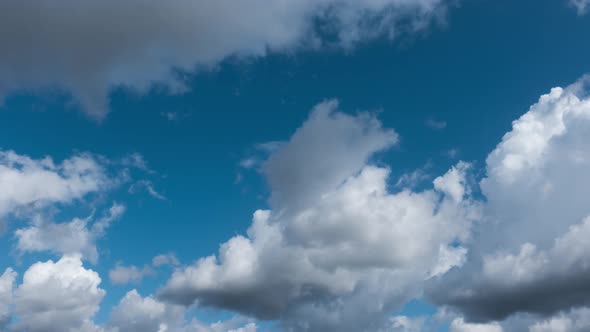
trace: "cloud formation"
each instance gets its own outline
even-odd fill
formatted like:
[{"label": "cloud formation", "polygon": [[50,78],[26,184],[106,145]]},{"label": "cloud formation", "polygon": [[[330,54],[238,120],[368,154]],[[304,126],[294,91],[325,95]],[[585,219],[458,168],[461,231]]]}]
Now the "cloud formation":
[{"label": "cloud formation", "polygon": [[106,292],[99,287],[101,279],[96,272],[83,268],[80,256],[65,256],[57,261],[38,262],[32,265],[24,274],[22,283],[14,291],[15,314],[20,318],[15,324],[15,329],[33,332],[95,331],[96,327],[91,319],[99,309],[99,305]]},{"label": "cloud formation", "polygon": [[0,45],[8,51],[0,54],[0,98],[20,89],[62,89],[72,94],[75,100],[87,114],[101,120],[109,109],[108,95],[111,89],[122,85],[141,92],[156,83],[162,83],[177,91],[185,89],[175,70],[192,71],[197,67],[211,66],[230,56],[263,56],[269,51],[286,51],[301,47],[320,47],[331,44],[341,47],[349,47],[360,41],[382,36],[393,38],[403,32],[422,30],[435,18],[444,17],[447,0],[251,0],[243,1],[221,0],[211,1],[173,0],[164,2],[156,1],[116,1],[82,2],[71,0],[48,2],[10,0],[0,2],[0,12],[5,13],[0,21]]},{"label": "cloud formation", "polygon": [[67,203],[83,198],[87,194],[103,190],[109,187],[112,183],[104,166],[92,156],[87,154],[76,155],[57,164],[49,156],[42,159],[33,159],[25,155],[20,155],[12,151],[0,150],[0,205],[0,218],[16,213],[23,209],[32,209],[41,208],[52,204]]},{"label": "cloud formation", "polygon": [[282,147],[273,154],[263,167],[272,189],[271,210],[256,210],[247,237],[237,236],[222,245],[218,255],[202,258],[194,264],[177,270],[159,294],[160,298],[169,302],[187,305],[194,303],[232,310],[263,319],[280,319],[286,329],[313,331],[344,331],[377,330],[389,325],[388,314],[419,294],[422,280],[444,273],[462,262],[463,249],[451,247],[451,243],[464,240],[468,233],[471,222],[477,215],[477,209],[471,201],[466,179],[469,165],[462,162],[434,181],[432,189],[416,193],[406,189],[391,194],[387,188],[389,169],[369,164],[371,156],[397,143],[397,136],[393,130],[383,128],[374,115],[363,113],[353,116],[338,112],[336,102],[328,101],[315,107],[309,118]]},{"label": "cloud formation", "polygon": [[93,221],[93,216],[83,219],[76,218],[69,222],[63,223],[55,223],[45,220],[40,214],[34,217],[30,226],[16,230],[14,235],[17,239],[17,250],[22,253],[48,251],[61,255],[68,254],[77,254],[86,259],[94,263],[98,260],[98,251],[96,247],[96,241],[105,235],[105,231],[110,225],[114,221],[122,216],[125,210],[125,206],[115,203],[104,216]]},{"label": "cloud formation", "polygon": [[590,149],[588,144],[590,129],[590,99],[587,94],[589,78],[585,77],[568,88],[555,88],[545,95],[519,119],[513,122],[513,127],[487,159],[487,175],[480,183],[482,192],[487,199],[484,209],[485,221],[477,231],[475,241],[471,244],[468,263],[446,275],[433,285],[430,294],[436,303],[454,307],[469,319],[478,321],[501,320],[515,315],[527,313],[549,317],[564,311],[589,305],[590,291],[590,250],[587,239],[590,235],[590,209],[586,201],[590,194],[590,177],[588,171],[590,164]]}]

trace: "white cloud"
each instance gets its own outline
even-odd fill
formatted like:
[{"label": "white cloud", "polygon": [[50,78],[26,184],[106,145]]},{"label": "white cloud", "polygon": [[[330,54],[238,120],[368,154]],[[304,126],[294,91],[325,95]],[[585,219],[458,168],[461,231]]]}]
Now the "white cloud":
[{"label": "white cloud", "polygon": [[121,217],[125,210],[124,206],[116,203],[114,203],[104,216],[92,222],[93,216],[83,219],[76,218],[69,222],[63,223],[55,223],[45,220],[42,216],[38,215],[33,218],[32,225],[15,231],[15,236],[17,239],[17,250],[22,253],[29,252],[49,251],[59,254],[78,254],[94,263],[98,260],[98,252],[96,246],[96,241],[103,236],[106,230],[113,221]]},{"label": "white cloud", "polygon": [[328,38],[340,47],[349,47],[360,41],[381,36],[393,38],[404,32],[411,32],[425,28],[435,18],[439,19],[444,16],[447,0],[258,0],[236,1],[228,0],[206,1],[174,0],[163,2],[124,1],[106,0],[91,3],[68,0],[48,4],[26,1],[0,1],[0,12],[5,13],[0,26],[0,41],[2,48],[11,50],[0,55],[0,95],[5,95],[19,89],[31,89],[58,86],[71,92],[87,113],[97,118],[103,118],[108,109],[108,93],[111,88],[123,85],[143,92],[155,82],[167,83],[172,89],[183,91],[183,83],[175,76],[174,69],[193,71],[194,67],[214,65],[228,56],[263,56],[269,51],[285,51],[300,47],[315,47],[323,45]]},{"label": "white cloud", "polygon": [[590,248],[586,239],[590,237],[590,209],[586,201],[590,194],[590,144],[590,99],[587,94],[589,78],[585,77],[568,88],[555,88],[545,95],[525,114],[513,123],[513,128],[487,158],[487,174],[480,184],[486,199],[483,210],[485,218],[477,230],[475,240],[469,248],[472,255],[463,268],[454,270],[443,277],[443,282],[433,284],[432,296],[439,304],[448,304],[460,310],[467,318],[481,320],[501,320],[518,314],[531,313],[547,316],[576,307],[589,304],[588,278],[590,273]]},{"label": "white cloud", "polygon": [[15,281],[17,275],[15,271],[8,267],[0,277],[0,330],[4,331],[11,319],[11,307],[13,299],[13,292]]},{"label": "white cloud", "polygon": [[155,256],[152,260],[152,264],[154,267],[158,267],[166,265],[175,266],[179,265],[180,263],[178,259],[174,254],[170,253],[166,254],[163,254]]},{"label": "white cloud", "polygon": [[65,256],[56,262],[50,261],[34,263],[24,274],[23,281],[14,292],[15,313],[19,320],[15,324],[17,330],[23,330],[31,332],[71,332],[85,330],[89,331],[99,329],[92,322],[92,318],[99,308],[100,303],[105,294],[104,290],[99,287],[101,280],[97,273],[91,270],[85,269],[79,256]]},{"label": "white cloud", "polygon": [[469,200],[468,190],[458,188],[466,184],[465,175],[469,165],[461,163],[436,180],[439,188],[418,192],[406,190],[391,195],[386,188],[390,170],[369,165],[369,157],[395,143],[398,138],[394,131],[383,128],[378,120],[368,113],[352,116],[336,112],[336,102],[327,102],[316,107],[309,118],[287,143],[274,153],[263,167],[272,188],[272,210],[255,212],[247,237],[237,236],[222,245],[218,255],[202,258],[194,264],[177,270],[160,294],[161,298],[176,303],[221,307],[265,319],[281,319],[286,328],[313,331],[337,330],[341,331],[376,330],[388,325],[388,314],[419,293],[422,282],[436,266],[440,274],[462,260],[440,255],[441,247],[466,238],[471,221],[478,213]]},{"label": "white cloud", "polygon": [[132,265],[130,266],[124,266],[118,263],[114,268],[109,271],[109,278],[111,283],[120,285],[124,284],[140,282],[144,277],[151,275],[155,273],[152,268],[146,265],[141,268]]},{"label": "white cloud", "polygon": [[112,183],[107,176],[105,168],[92,156],[85,154],[74,156],[57,164],[49,157],[41,159],[33,159],[27,156],[18,154],[12,151],[0,151],[0,202],[0,218],[24,208],[37,208],[57,203],[68,203],[81,198],[90,193],[100,191],[109,187]]},{"label": "white cloud", "polygon": [[114,307],[110,314],[109,325],[112,329],[112,332],[153,332],[174,331],[183,324],[184,316],[184,308],[163,303],[156,300],[151,297],[141,297],[135,289],[126,294],[119,304]]},{"label": "white cloud", "polygon": [[457,318],[452,321],[450,328],[450,332],[503,332],[502,327],[498,323],[480,324],[475,324],[467,323],[461,318]]}]

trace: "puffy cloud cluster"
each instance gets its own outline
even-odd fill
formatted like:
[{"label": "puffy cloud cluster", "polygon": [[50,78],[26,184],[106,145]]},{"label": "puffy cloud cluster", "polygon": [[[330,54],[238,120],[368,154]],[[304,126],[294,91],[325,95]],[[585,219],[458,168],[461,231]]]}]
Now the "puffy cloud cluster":
[{"label": "puffy cloud cluster", "polygon": [[398,142],[394,131],[383,128],[375,117],[367,113],[352,116],[337,112],[337,103],[330,101],[318,105],[300,129],[270,157],[263,168],[272,189],[271,210],[256,211],[247,237],[237,236],[222,245],[218,256],[204,257],[194,264],[177,270],[159,295],[169,302],[188,305],[193,303],[233,310],[262,319],[280,319],[286,329],[313,331],[345,331],[378,330],[389,324],[388,314],[420,293],[422,281],[445,272],[463,262],[464,250],[452,245],[465,240],[472,220],[478,216],[478,208],[471,199],[467,183],[468,164],[461,163],[434,181],[433,189],[417,192],[406,189],[393,193],[388,190],[389,169],[370,165],[369,161],[374,154]]},{"label": "puffy cloud cluster", "polygon": [[99,309],[99,305],[106,292],[99,287],[101,279],[96,272],[84,268],[79,256],[65,256],[56,262],[51,261],[35,263],[24,274],[22,283],[14,291],[15,314],[19,318],[15,325],[15,329],[33,332],[57,332],[92,331],[96,329],[91,319]]},{"label": "puffy cloud cluster", "polygon": [[[484,209],[485,220],[477,230],[470,251],[469,263],[437,280],[431,288],[430,296],[436,303],[453,306],[469,319],[480,321],[499,320],[525,314],[549,317],[557,315],[548,322],[534,325],[533,331],[545,331],[566,322],[558,313],[590,305],[590,248],[587,240],[590,235],[590,210],[587,199],[590,195],[590,148],[588,144],[590,129],[590,99],[587,95],[589,79],[586,77],[568,88],[555,88],[545,95],[524,115],[513,123],[513,127],[487,159],[487,175],[481,182],[481,189],[487,200]],[[576,330],[572,327],[564,330]],[[562,331],[557,328],[550,331]]]},{"label": "puffy cloud cluster", "polygon": [[434,19],[444,17],[447,0],[258,0],[236,1],[231,0],[199,1],[188,0],[154,1],[145,2],[141,0],[84,2],[69,0],[46,2],[9,0],[0,2],[0,12],[5,13],[0,23],[0,45],[11,52],[3,52],[0,56],[0,96],[22,89],[59,87],[72,93],[85,112],[96,118],[103,118],[109,107],[108,95],[111,88],[123,85],[142,91],[156,82],[168,84],[173,90],[184,89],[174,70],[192,71],[196,67],[213,65],[229,56],[261,56],[270,51],[283,51],[301,47],[319,47],[331,43],[348,48],[357,42],[379,36],[395,37],[402,32],[421,30]]},{"label": "puffy cloud cluster", "polygon": [[76,218],[69,222],[63,223],[55,223],[47,221],[40,215],[35,216],[30,226],[15,231],[15,235],[17,239],[17,250],[22,253],[48,251],[58,254],[78,254],[95,263],[98,259],[98,251],[96,247],[96,240],[103,236],[106,230],[113,221],[121,217],[125,209],[122,205],[115,203],[108,211],[106,215],[89,224],[92,220],[92,216],[85,219]]},{"label": "puffy cloud cluster", "polygon": [[76,155],[57,164],[49,157],[41,159],[33,159],[25,155],[20,155],[12,151],[0,150],[0,204],[0,218],[27,208],[38,208],[57,203],[69,203],[75,200],[80,199],[89,193],[100,191],[111,185],[104,166],[92,156],[87,154]]},{"label": "puffy cloud cluster", "polygon": [[118,305],[114,307],[110,315],[110,324],[112,327],[112,332],[135,332],[152,331],[156,332],[165,331],[170,331],[172,328],[181,326],[184,319],[184,308],[162,303],[150,297],[141,297],[136,290],[132,290],[125,295]]}]

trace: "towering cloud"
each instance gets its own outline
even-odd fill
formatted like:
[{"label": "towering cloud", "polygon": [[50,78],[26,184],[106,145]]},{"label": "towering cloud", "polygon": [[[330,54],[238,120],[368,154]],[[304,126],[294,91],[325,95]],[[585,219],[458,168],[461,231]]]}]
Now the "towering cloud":
[{"label": "towering cloud", "polygon": [[243,1],[223,0],[118,1],[110,0],[92,2],[69,0],[50,1],[8,0],[0,2],[0,44],[5,52],[0,53],[0,96],[22,89],[59,88],[71,93],[84,111],[96,118],[103,118],[109,107],[108,96],[110,89],[122,85],[143,91],[156,82],[168,84],[173,90],[184,89],[182,81],[176,76],[177,70],[193,70],[198,67],[214,65],[228,56],[260,56],[270,51],[282,51],[300,47],[319,47],[326,46],[349,47],[360,41],[380,36],[394,37],[403,32],[419,30],[429,25],[433,18],[444,16],[446,0],[247,0]]},{"label": "towering cloud", "polygon": [[[513,127],[487,159],[487,175],[481,182],[481,189],[487,200],[484,210],[485,219],[472,245],[468,264],[444,276],[433,285],[430,294],[437,303],[450,305],[464,314],[468,319],[481,321],[500,320],[519,314],[551,315],[574,308],[590,305],[590,248],[587,240],[590,235],[590,208],[587,201],[590,196],[590,144],[590,99],[587,94],[589,80],[587,76],[568,88],[555,88],[545,95],[524,115],[513,123]],[[545,325],[540,324],[535,329],[542,331]]]},{"label": "towering cloud", "polygon": [[442,274],[461,262],[465,251],[450,245],[466,239],[472,218],[477,217],[477,207],[472,204],[467,186],[468,164],[461,163],[443,176],[436,179],[433,189],[417,192],[407,190],[391,193],[387,188],[389,169],[372,165],[368,162],[374,154],[395,144],[398,138],[393,130],[385,129],[375,117],[367,113],[352,116],[337,112],[337,102],[330,101],[317,105],[309,118],[290,140],[272,155],[263,168],[272,189],[272,210],[256,211],[247,237],[237,236],[222,245],[218,255],[202,258],[192,265],[177,270],[160,293],[160,298],[170,302],[188,305],[193,303],[233,310],[262,319],[280,319],[287,329],[314,331],[344,331],[377,330],[391,323],[387,316],[421,291],[422,280]]}]

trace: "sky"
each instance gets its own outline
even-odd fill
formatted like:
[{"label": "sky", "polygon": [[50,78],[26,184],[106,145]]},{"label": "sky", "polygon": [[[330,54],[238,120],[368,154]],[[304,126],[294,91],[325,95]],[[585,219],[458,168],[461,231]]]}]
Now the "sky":
[{"label": "sky", "polygon": [[8,0],[0,2],[0,211],[0,311],[0,331],[55,332],[317,332],[581,332],[590,330],[590,167],[590,43],[590,2],[586,0],[214,0],[125,1],[105,0],[99,2]]}]

